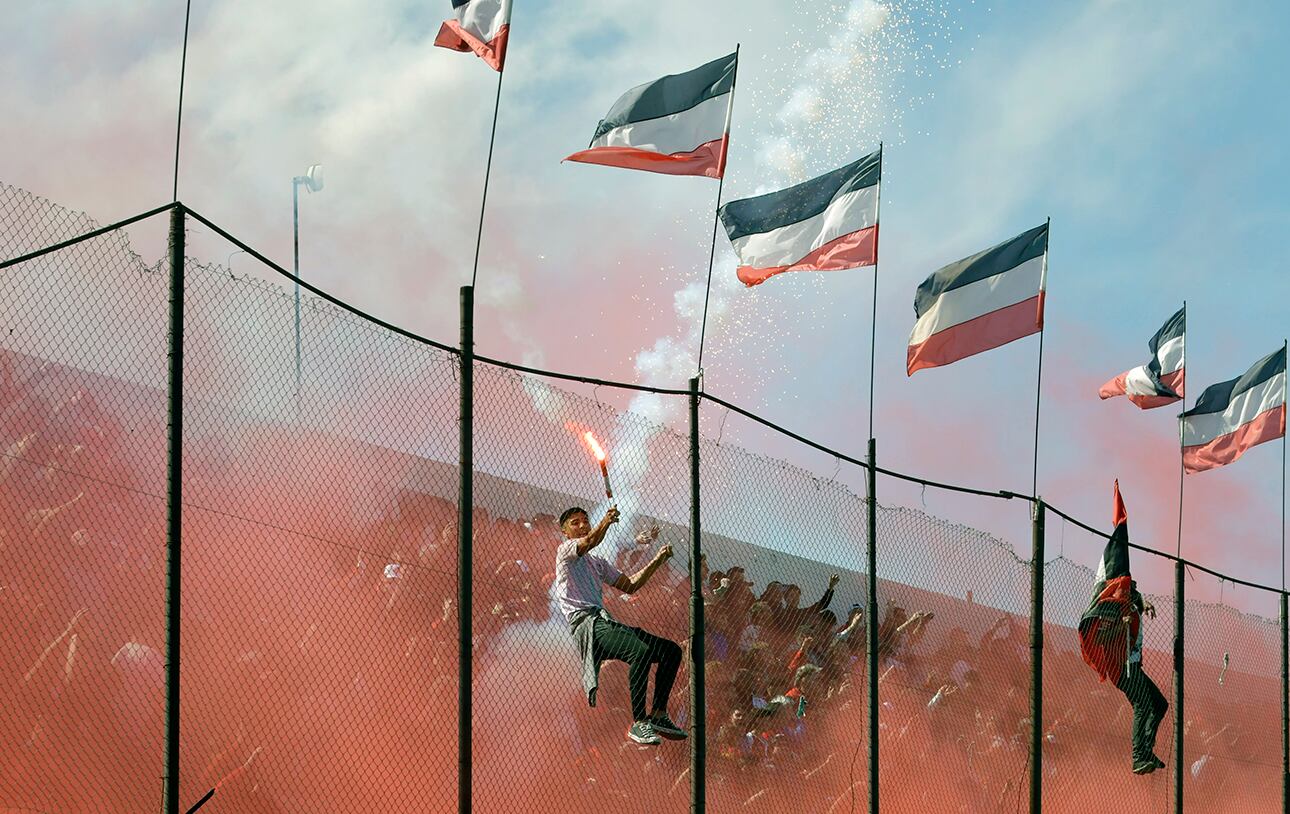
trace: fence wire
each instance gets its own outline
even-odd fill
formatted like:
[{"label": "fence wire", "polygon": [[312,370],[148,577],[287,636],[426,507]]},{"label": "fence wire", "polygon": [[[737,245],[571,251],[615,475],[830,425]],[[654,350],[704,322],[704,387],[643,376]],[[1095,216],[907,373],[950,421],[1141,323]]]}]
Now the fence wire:
[{"label": "fence wire", "polygon": [[457,358],[387,331],[308,296],[300,312],[300,367],[297,375],[295,303],[289,290],[189,262],[186,268],[182,728],[181,799],[189,805],[213,787],[217,793],[203,810],[426,811],[453,807],[456,793],[456,490]]},{"label": "fence wire", "polygon": [[[0,591],[0,808],[28,811],[144,811],[156,807],[162,772],[163,708],[165,401],[167,275],[147,266],[129,250],[125,235],[114,232],[6,269],[0,277]],[[0,185],[0,253],[11,258],[95,228],[90,220],[10,187]]]},{"label": "fence wire", "polygon": [[[1209,575],[1190,571],[1186,590],[1200,597],[1216,597],[1214,601],[1188,601],[1186,605],[1185,727],[1185,802],[1188,808],[1221,814],[1256,811],[1275,811],[1281,804],[1281,734],[1279,597],[1274,592],[1224,585]],[[1236,602],[1248,612],[1238,611],[1230,602]]]},{"label": "fence wire", "polygon": [[[881,507],[878,516],[879,601],[883,614],[879,631],[882,809],[893,811],[1023,811],[1028,806],[1029,698],[1029,567],[1007,544],[968,527],[953,524],[914,509]],[[1007,504],[1006,509],[1021,511],[1025,506]]]},{"label": "fence wire", "polygon": [[[665,740],[659,745],[641,744],[626,737],[635,721],[661,711],[682,728],[688,723],[688,671],[682,654],[687,635],[690,588],[688,561],[689,481],[688,442],[662,424],[550,386],[533,377],[479,363],[475,375],[474,718],[474,800],[478,810],[685,811],[689,806],[689,744]],[[604,608],[614,622],[646,633],[636,654],[597,625],[597,644],[610,657],[640,659],[640,667],[609,660],[600,668],[594,708],[583,680],[583,669],[567,609],[554,599],[560,558],[578,559],[557,520],[568,508],[583,508],[594,527],[613,506],[621,515],[598,546],[584,555],[607,575],[633,577],[666,551],[672,554],[635,593],[602,584]],[[612,499],[585,435],[589,431],[606,453]],[[646,682],[633,699],[632,673]],[[684,415],[684,399],[666,402]]]},{"label": "fence wire", "polygon": [[[1168,767],[1143,778],[1130,774],[1130,704],[1081,661],[1076,630],[1104,541],[1050,517],[1044,609],[1043,720],[1030,720],[1030,560],[1004,540],[918,509],[878,505],[876,542],[868,539],[868,504],[837,477],[810,471],[707,437],[699,447],[703,562],[689,563],[691,480],[686,396],[638,393],[624,410],[567,390],[535,376],[480,362],[474,367],[472,795],[476,811],[681,812],[691,808],[690,742],[639,743],[628,736],[635,719],[664,713],[683,730],[692,724],[689,625],[692,570],[705,611],[707,803],[711,812],[865,811],[868,798],[867,547],[876,549],[882,810],[1010,813],[1027,809],[1032,727],[1043,730],[1043,804],[1048,811],[1168,811],[1177,767],[1184,773],[1186,811],[1275,811],[1281,783],[1278,594],[1189,575],[1185,633],[1185,757],[1174,767],[1173,709],[1164,716],[1155,750]],[[457,446],[460,358],[309,295],[298,310],[290,287],[189,260],[186,264],[180,803],[184,810],[214,788],[203,812],[449,812],[457,809]],[[0,272],[0,652],[0,809],[49,812],[157,810],[164,767],[167,262],[147,266],[119,229]],[[595,707],[589,704],[579,650],[556,586],[567,536],[557,518],[576,505],[596,523],[614,505],[621,516],[594,552],[603,576],[636,575],[669,546],[672,556],[637,593],[604,585],[604,608],[617,623],[652,634],[618,652],[649,667],[645,692],[634,694],[630,667],[612,659],[600,668]],[[94,229],[92,220],[0,185],[0,253],[11,258]],[[1145,628],[1144,670],[1172,700],[1172,565],[1135,550],[1132,567],[1158,614]],[[612,499],[583,435],[590,431],[606,451]],[[1029,503],[992,501],[988,511],[1024,512]],[[671,690],[655,697],[659,674],[676,670]],[[711,421],[749,420],[716,407]]]},{"label": "fence wire", "polygon": [[[863,501],[836,480],[708,439],[699,450],[703,541],[709,569],[706,627],[708,710],[708,801],[713,811],[849,810],[853,799],[859,811],[867,807],[865,626],[864,619],[867,530]],[[713,420],[744,421],[713,409]]]}]

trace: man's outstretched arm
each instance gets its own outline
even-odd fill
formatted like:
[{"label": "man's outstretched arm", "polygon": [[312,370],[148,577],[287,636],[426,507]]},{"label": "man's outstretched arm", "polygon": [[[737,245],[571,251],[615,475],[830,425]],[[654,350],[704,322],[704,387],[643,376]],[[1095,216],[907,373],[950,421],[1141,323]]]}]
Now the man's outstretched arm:
[{"label": "man's outstretched arm", "polygon": [[833,599],[835,587],[840,580],[840,574],[833,574],[830,579],[827,588],[822,598],[808,609],[814,613],[818,613],[827,610]]},{"label": "man's outstretched arm", "polygon": [[626,594],[633,594],[645,585],[656,571],[673,555],[671,544],[665,544],[644,568],[631,576],[621,575],[613,584],[614,588]]},{"label": "man's outstretched arm", "polygon": [[619,512],[616,505],[611,505],[605,515],[586,537],[579,541],[577,545],[577,555],[582,556],[602,542],[610,526],[618,522],[619,518]]}]

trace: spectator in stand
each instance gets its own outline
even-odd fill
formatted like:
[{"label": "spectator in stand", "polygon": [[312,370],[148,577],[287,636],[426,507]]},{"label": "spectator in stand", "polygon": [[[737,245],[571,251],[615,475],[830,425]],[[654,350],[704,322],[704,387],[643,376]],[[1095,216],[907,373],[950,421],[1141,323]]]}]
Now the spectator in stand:
[{"label": "spectator in stand", "polygon": [[743,762],[747,762],[751,755],[751,738],[748,724],[743,709],[735,709],[730,714],[728,721],[719,728],[717,736],[717,747],[719,756],[726,760]]},{"label": "spectator in stand", "polygon": [[812,689],[817,678],[821,671],[820,667],[807,663],[799,666],[794,670],[792,686],[786,691],[785,696],[797,704],[796,715],[799,718],[806,716],[806,709],[807,695]]},{"label": "spectator in stand", "polygon": [[905,609],[895,604],[893,600],[888,599],[886,614],[879,628],[879,658],[893,659],[909,646],[917,644],[921,639],[926,625],[935,615],[930,612],[920,611],[910,616]]},{"label": "spectator in stand", "polygon": [[625,573],[634,573],[646,566],[653,555],[649,548],[657,539],[660,533],[659,526],[655,525],[641,531],[634,537],[635,547],[622,552],[619,561],[619,569]]},{"label": "spectator in stand", "polygon": [[757,600],[764,604],[772,613],[777,613],[784,608],[784,587],[782,583],[772,580],[766,586],[758,597]]},{"label": "spectator in stand", "polygon": [[989,664],[992,669],[1007,675],[1014,675],[1020,670],[1024,670],[1029,658],[1027,633],[1023,626],[1019,625],[1010,614],[1003,614],[982,637],[978,649],[983,659],[983,664]]},{"label": "spectator in stand", "polygon": [[721,571],[714,571],[709,573],[707,580],[707,589],[704,593],[712,599],[723,597],[729,588],[729,581],[726,577],[725,573]]},{"label": "spectator in stand", "polygon": [[749,621],[741,630],[738,642],[738,648],[741,653],[746,653],[761,641],[763,629],[765,625],[771,617],[768,607],[759,601],[749,608],[748,617]]},{"label": "spectator in stand", "polygon": [[776,615],[777,624],[782,630],[793,632],[803,625],[815,625],[817,615],[827,610],[833,599],[835,587],[840,580],[840,575],[835,573],[830,577],[828,585],[822,597],[814,604],[805,608],[799,608],[801,589],[796,585],[788,585],[783,592],[784,605]]},{"label": "spectator in stand", "polygon": [[729,569],[726,573],[729,584],[725,600],[730,604],[731,613],[741,614],[746,613],[757,599],[750,589],[752,583],[746,580],[744,568],[736,566]]},{"label": "spectator in stand", "polygon": [[863,607],[859,604],[853,604],[850,609],[847,621],[834,635],[835,642],[842,644],[849,655],[857,655],[864,652],[866,632],[863,622],[864,618]]}]

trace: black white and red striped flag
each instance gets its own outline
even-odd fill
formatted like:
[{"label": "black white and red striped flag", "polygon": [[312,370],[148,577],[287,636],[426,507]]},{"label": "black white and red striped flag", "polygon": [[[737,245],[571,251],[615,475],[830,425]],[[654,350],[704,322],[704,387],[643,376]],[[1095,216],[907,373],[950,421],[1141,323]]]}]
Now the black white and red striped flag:
[{"label": "black white and red striped flag", "polygon": [[491,67],[499,72],[503,70],[511,12],[512,0],[452,0],[454,17],[444,22],[434,43],[438,46],[462,52],[474,52]]},{"label": "black white and red striped flag", "polygon": [[1254,446],[1284,436],[1286,431],[1286,351],[1284,347],[1260,360],[1240,377],[1213,385],[1205,389],[1192,409],[1182,413],[1183,464],[1187,473],[1194,473],[1230,464]]},{"label": "black white and red striped flag", "polygon": [[882,162],[881,150],[831,172],[789,188],[746,199],[733,201],[721,207],[718,212],[739,260],[737,276],[746,286],[756,285],[777,274],[788,271],[833,271],[873,265],[877,262],[878,228],[878,196]]},{"label": "black white and red striped flag", "polygon": [[731,105],[738,56],[735,52],[687,72],[668,76],[633,88],[619,98],[598,126],[588,148],[569,156],[564,160],[676,175],[695,175],[720,178],[724,173],[728,145]]},{"label": "black white and red striped flag", "polygon": [[1184,387],[1185,307],[1169,318],[1148,343],[1153,356],[1147,364],[1128,370],[1104,384],[1098,392],[1101,399],[1124,395],[1141,409],[1149,409],[1180,401],[1185,396]]},{"label": "black white and red striped flag", "polygon": [[909,375],[920,369],[946,365],[972,355],[992,349],[1040,331],[1043,325],[1049,226],[1044,224],[991,248],[951,264],[934,273],[919,286],[914,303],[917,319],[910,338],[907,354],[907,371]]},{"label": "black white and red striped flag", "polygon": [[[1132,599],[1134,588],[1129,563],[1127,512],[1116,480],[1114,491],[1114,530],[1099,561],[1090,607],[1081,617],[1078,628],[1082,658],[1097,672],[1101,680],[1118,684],[1125,670],[1132,643],[1137,642],[1140,648],[1142,632],[1140,614],[1133,612]],[[1123,620],[1128,617],[1128,626]]]}]

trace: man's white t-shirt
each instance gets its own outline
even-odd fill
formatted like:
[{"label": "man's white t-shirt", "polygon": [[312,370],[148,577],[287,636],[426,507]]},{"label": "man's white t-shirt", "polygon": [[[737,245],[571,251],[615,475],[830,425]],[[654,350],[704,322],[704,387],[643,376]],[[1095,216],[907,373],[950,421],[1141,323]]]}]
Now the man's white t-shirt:
[{"label": "man's white t-shirt", "polygon": [[579,557],[576,546],[586,538],[565,540],[557,549],[554,590],[556,598],[567,621],[571,621],[574,614],[581,610],[603,608],[602,584],[613,584],[623,574],[612,563],[589,552]]}]

